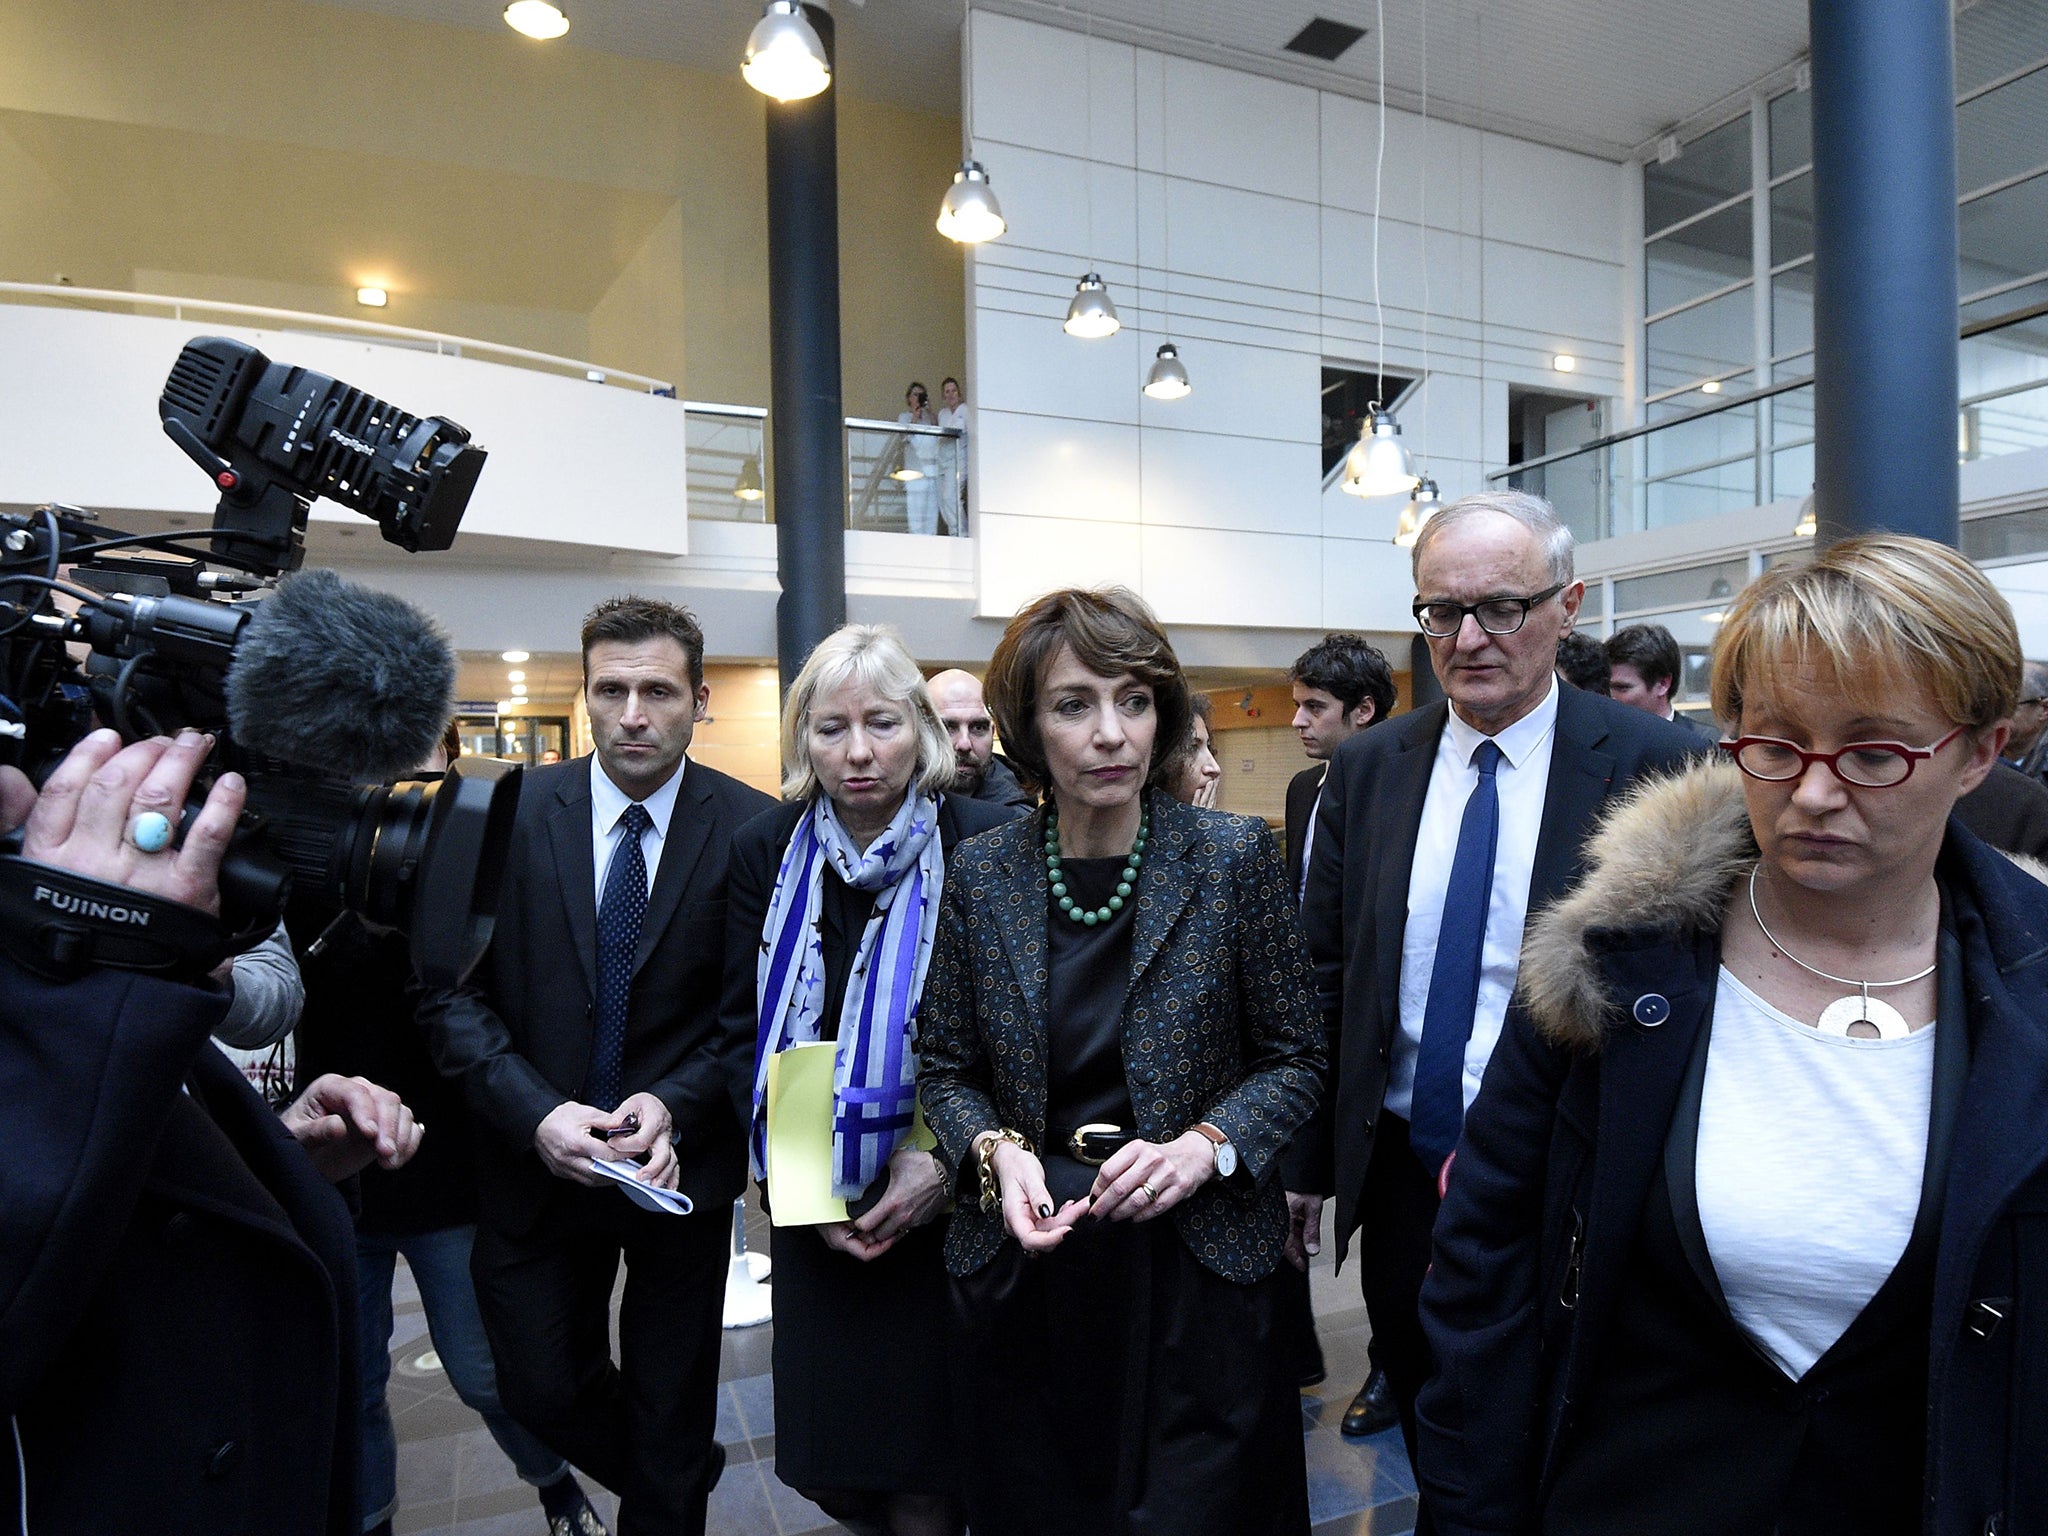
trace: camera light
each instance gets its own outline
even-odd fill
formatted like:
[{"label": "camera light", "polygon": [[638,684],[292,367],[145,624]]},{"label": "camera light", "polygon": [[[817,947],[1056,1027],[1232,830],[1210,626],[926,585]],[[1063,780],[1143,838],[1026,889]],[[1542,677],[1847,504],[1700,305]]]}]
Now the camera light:
[{"label": "camera light", "polygon": [[570,24],[565,12],[550,0],[514,0],[504,8],[503,17],[507,24],[522,35],[538,40],[553,40],[566,34]]},{"label": "camera light", "polygon": [[356,289],[356,299],[359,305],[376,308],[386,307],[388,303],[388,293],[383,287],[363,286]]},{"label": "camera light", "polygon": [[525,650],[507,650],[501,653],[501,659],[508,663],[523,663],[530,659],[530,653]]}]

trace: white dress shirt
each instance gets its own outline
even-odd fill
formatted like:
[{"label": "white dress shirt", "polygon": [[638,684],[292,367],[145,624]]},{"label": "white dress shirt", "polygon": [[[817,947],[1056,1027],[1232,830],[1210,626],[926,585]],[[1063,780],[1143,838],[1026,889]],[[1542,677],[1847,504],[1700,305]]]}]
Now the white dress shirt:
[{"label": "white dress shirt", "polygon": [[1319,817],[1322,794],[1327,782],[1328,765],[1325,761],[1322,777],[1318,781],[1317,793],[1303,828],[1300,867],[1301,873],[1296,894],[1298,905],[1305,905],[1307,885],[1311,863],[1316,826]]},{"label": "white dress shirt", "polygon": [[[595,753],[591,758],[591,806],[596,900],[601,907],[610,860],[622,837],[619,821],[632,799],[609,779]],[[649,814],[651,825],[640,837],[650,895],[657,874],[662,849],[688,761],[686,757],[667,781],[640,802]]]},{"label": "white dress shirt", "polygon": [[1446,894],[1466,803],[1480,776],[1471,761],[1480,743],[1492,739],[1503,754],[1496,773],[1499,814],[1493,877],[1474,1020],[1465,1053],[1463,1092],[1468,1111],[1501,1031],[1515,983],[1528,906],[1534,856],[1546,799],[1559,695],[1554,677],[1549,693],[1535,709],[1490,739],[1451,710],[1438,746],[1420,820],[1409,889],[1398,992],[1400,1028],[1392,1044],[1385,1108],[1409,1118],[1424,1018]]}]

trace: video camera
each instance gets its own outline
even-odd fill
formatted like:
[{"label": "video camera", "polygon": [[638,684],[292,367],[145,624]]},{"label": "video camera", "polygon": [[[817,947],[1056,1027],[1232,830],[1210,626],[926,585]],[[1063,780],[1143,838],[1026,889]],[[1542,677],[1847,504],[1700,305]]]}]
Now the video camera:
[{"label": "video camera", "polygon": [[[0,850],[0,941],[32,968],[68,974],[96,964],[191,974],[259,940],[273,930],[294,887],[410,937],[414,966],[429,985],[455,985],[473,968],[488,943],[518,791],[519,768],[496,760],[460,759],[442,776],[403,777],[429,758],[453,701],[455,662],[444,636],[411,604],[301,567],[310,501],[323,495],[377,521],[384,538],[412,552],[450,547],[486,454],[448,419],[415,417],[334,378],[271,360],[241,341],[202,336],[183,348],[158,403],[165,432],[222,491],[210,529],[140,536],[102,528],[88,513],[57,505],[0,517],[0,757],[40,783],[95,722],[112,725],[129,741],[191,727],[214,733],[217,745],[183,818],[188,827],[214,777],[231,769],[245,776],[249,800],[220,868],[220,920],[19,858],[19,833]],[[209,539],[211,563],[178,547],[197,536]]]}]

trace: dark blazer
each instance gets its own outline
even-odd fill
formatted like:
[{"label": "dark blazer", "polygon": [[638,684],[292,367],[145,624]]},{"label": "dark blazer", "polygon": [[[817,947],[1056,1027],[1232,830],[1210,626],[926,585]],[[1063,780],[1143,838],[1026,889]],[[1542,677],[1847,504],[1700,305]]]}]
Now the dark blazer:
[{"label": "dark blazer", "polygon": [[[468,985],[424,995],[420,1010],[440,1071],[461,1081],[474,1114],[492,1133],[479,1136],[480,1200],[485,1218],[510,1234],[528,1229],[557,1181],[531,1147],[536,1126],[560,1103],[581,1097],[590,1053],[596,998],[596,898],[590,802],[591,759],[528,770],[514,826],[491,946]],[[737,1198],[744,1185],[744,1140],[728,1087],[731,1045],[719,1028],[728,852],[734,831],[774,802],[769,797],[694,760],[684,773],[645,914],[631,988],[623,1066],[625,1092],[652,1092],[668,1107],[674,1122],[681,1188],[703,1210]]]},{"label": "dark blazer", "polygon": [[[181,1536],[253,1531],[354,1536],[360,1525],[357,1480],[359,1449],[354,1240],[346,1206],[232,1065],[206,1041],[225,1004],[221,992],[110,970],[62,985],[31,976],[0,958],[0,1135],[8,1165],[0,1187],[0,1417],[18,1416],[28,1483],[27,1529],[41,1533],[158,1532]],[[0,1455],[0,1508],[19,1506],[13,1444]]]},{"label": "dark blazer", "polygon": [[[1399,1029],[1398,987],[1415,841],[1448,706],[1441,701],[1355,735],[1338,750],[1324,788],[1303,916],[1328,1034],[1331,1090],[1314,1122],[1289,1150],[1287,1188],[1336,1196],[1336,1254],[1340,1264],[1359,1221],[1359,1202],[1384,1097],[1392,1042]],[[1676,770],[1697,750],[1694,735],[1657,716],[1561,685],[1546,802],[1534,857],[1528,908],[1532,915],[1568,888],[1580,873],[1580,845],[1604,799],[1644,775]]]},{"label": "dark blazer", "polygon": [[2048,861],[2048,786],[2001,759],[1978,788],[1959,800],[1954,811],[1959,820],[1983,841],[2002,851]]},{"label": "dark blazer", "polygon": [[[733,1063],[731,1082],[735,1108],[743,1123],[750,1122],[758,1031],[758,960],[766,941],[764,927],[782,857],[799,822],[810,810],[809,800],[780,804],[748,821],[734,836],[729,867],[727,943],[722,1020],[724,1032],[733,1043],[728,1059]],[[942,848],[949,865],[957,842],[1015,819],[1019,812],[1008,805],[984,802],[950,793],[940,797],[939,828]]]},{"label": "dark blazer", "polygon": [[1289,890],[1298,894],[1302,891],[1302,860],[1309,818],[1314,811],[1317,796],[1330,766],[1327,762],[1317,762],[1302,770],[1291,779],[1286,791],[1284,811],[1285,853]]},{"label": "dark blazer", "polygon": [[[1189,806],[1148,790],[1152,838],[1140,873],[1122,1039],[1126,1084],[1142,1137],[1167,1142],[1206,1120],[1222,1130],[1238,1151],[1239,1174],[1209,1182],[1170,1213],[1177,1229],[1199,1261],[1225,1279],[1247,1283],[1270,1273],[1279,1261],[1289,1221],[1275,1173],[1279,1151],[1315,1108],[1323,1062],[1307,960],[1278,848],[1262,822]],[[1046,1131],[1049,889],[1043,853],[1045,815],[1034,813],[962,843],[949,869],[923,1011],[922,1103],[949,1163],[963,1169],[979,1132],[1008,1126],[1041,1146]],[[961,1276],[985,1266],[1007,1239],[999,1213],[985,1213],[969,1189],[954,1212],[946,1246],[948,1268]]]},{"label": "dark blazer", "polygon": [[[1438,1369],[1419,1401],[1419,1478],[1437,1529],[1449,1536],[1531,1532],[1592,1373],[1629,1370],[1608,1339],[1698,1037],[1710,1020],[1724,895],[1756,856],[1744,818],[1713,879],[1670,878],[1671,860],[1644,858],[1628,902],[1604,900],[1590,922],[1559,909],[1575,931],[1567,958],[1548,964],[1553,924],[1530,939],[1519,993],[1453,1165],[1421,1308]],[[1942,1183],[1927,1370],[1924,1529],[1937,1536],[2048,1530],[2048,1331],[2035,1326],[2048,1300],[2048,890],[1952,821],[1936,873],[1957,940],[1970,1053]],[[1646,1452],[1699,1457],[1730,1439],[1704,1425],[1696,1442]],[[1667,816],[1670,829],[1708,818]]]}]

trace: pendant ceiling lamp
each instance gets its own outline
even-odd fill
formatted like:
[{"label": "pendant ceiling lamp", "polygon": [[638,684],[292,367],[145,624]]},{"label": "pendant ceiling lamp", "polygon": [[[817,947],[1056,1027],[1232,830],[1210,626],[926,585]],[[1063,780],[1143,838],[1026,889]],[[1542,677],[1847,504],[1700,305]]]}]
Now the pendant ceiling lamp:
[{"label": "pendant ceiling lamp", "polygon": [[549,0],[511,0],[502,13],[505,21],[511,28],[527,37],[543,41],[561,38],[569,29],[570,23],[563,9]]},{"label": "pendant ceiling lamp", "polygon": [[964,160],[943,200],[935,225],[941,233],[960,244],[978,244],[995,238],[1005,232],[1007,225],[985,169],[978,161]]},{"label": "pendant ceiling lamp", "polygon": [[1817,537],[1817,518],[1814,495],[1810,493],[1800,503],[1799,518],[1793,530],[1794,536],[1808,538]]},{"label": "pendant ceiling lamp", "polygon": [[759,502],[765,497],[759,457],[749,454],[743,460],[733,488],[734,497],[743,502]]},{"label": "pendant ceiling lamp", "polygon": [[743,77],[752,88],[782,103],[820,95],[831,83],[831,71],[821,39],[803,14],[799,0],[767,0],[763,15],[749,36],[742,67]]},{"label": "pendant ceiling lamp", "polygon": [[1114,334],[1121,328],[1121,321],[1098,272],[1089,271],[1079,281],[1062,327],[1068,335],[1086,339],[1102,339]]},{"label": "pendant ceiling lamp", "polygon": [[1442,506],[1438,488],[1432,479],[1425,475],[1418,482],[1413,496],[1401,512],[1393,542],[1397,547],[1412,548],[1417,543],[1421,529]]},{"label": "pendant ceiling lamp", "polygon": [[[1360,442],[1348,453],[1342,484],[1343,491],[1362,498],[1408,493],[1416,489],[1420,478],[1413,469],[1394,416],[1380,401],[1374,400],[1361,430]],[[1376,4],[1376,30],[1378,37],[1378,118],[1372,227],[1372,276],[1378,347],[1376,379],[1384,381],[1385,335],[1379,260],[1382,185],[1386,138],[1384,0]]]},{"label": "pendant ceiling lamp", "polygon": [[1410,493],[1418,488],[1420,480],[1400,439],[1401,430],[1393,414],[1374,402],[1359,441],[1347,454],[1342,489],[1356,496],[1367,498]]},{"label": "pendant ceiling lamp", "polygon": [[1148,397],[1159,400],[1176,400],[1186,397],[1193,390],[1185,367],[1179,358],[1178,349],[1172,342],[1160,344],[1142,391]]}]

